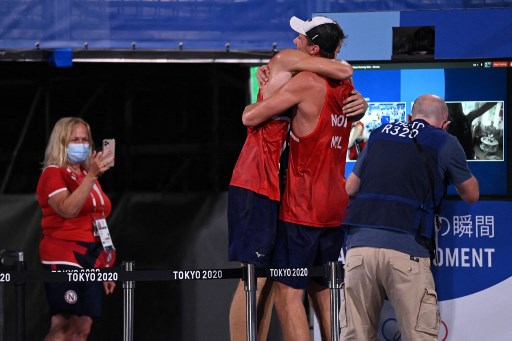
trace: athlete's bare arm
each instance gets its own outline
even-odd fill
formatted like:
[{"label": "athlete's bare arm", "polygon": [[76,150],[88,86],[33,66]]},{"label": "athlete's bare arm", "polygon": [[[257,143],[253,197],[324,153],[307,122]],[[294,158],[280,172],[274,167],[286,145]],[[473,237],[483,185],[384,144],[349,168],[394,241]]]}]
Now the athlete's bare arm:
[{"label": "athlete's bare arm", "polygon": [[263,67],[258,69],[257,74],[258,81],[264,98],[268,97],[290,79],[297,73],[303,71],[310,71],[329,78],[342,80],[350,78],[353,72],[352,67],[348,63],[332,59],[323,58],[318,56],[312,56],[300,50],[289,49],[285,49],[274,56],[269,62],[268,66]]},{"label": "athlete's bare arm", "polygon": [[364,117],[365,114],[368,107],[368,104],[364,98],[361,93],[354,89],[350,94],[350,96],[346,99],[344,101],[343,111],[346,116],[351,118],[353,121],[357,121]]},{"label": "athlete's bare arm", "polygon": [[[342,80],[350,78],[353,72],[352,68],[347,62],[337,60],[311,56],[301,50],[287,49],[281,51],[271,59],[268,65],[264,65],[258,69],[256,75],[262,92],[263,98],[267,98],[283,85],[297,73],[301,71],[310,71],[324,76],[330,78]],[[348,98],[344,101],[345,105],[343,109],[347,117],[353,117],[354,120],[360,120],[364,115],[368,106],[367,102],[357,90],[353,90]]]},{"label": "athlete's bare arm", "polygon": [[255,126],[267,120],[273,116],[281,113],[292,107],[297,106],[299,112],[311,113],[316,117],[295,117],[294,130],[297,123],[300,127],[312,125],[316,127],[316,119],[320,112],[323,105],[325,93],[325,81],[317,75],[311,72],[301,72],[290,80],[274,94],[263,101],[249,105],[245,109],[242,116],[243,123],[247,126]]},{"label": "athlete's bare arm", "polygon": [[278,67],[285,71],[296,73],[303,71],[310,71],[332,79],[344,80],[349,78],[352,76],[353,72],[351,65],[344,61],[324,58],[320,59],[315,58],[322,58],[318,56],[312,56],[302,51],[293,49],[287,49],[280,52],[272,58],[273,64],[268,68],[274,70],[274,68]]}]

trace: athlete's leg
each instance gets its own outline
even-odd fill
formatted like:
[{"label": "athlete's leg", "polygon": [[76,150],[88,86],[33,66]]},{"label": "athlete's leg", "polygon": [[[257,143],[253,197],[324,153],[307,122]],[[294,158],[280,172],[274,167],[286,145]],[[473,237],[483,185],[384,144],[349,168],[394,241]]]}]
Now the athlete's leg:
[{"label": "athlete's leg", "polygon": [[[263,341],[267,339],[270,324],[273,305],[273,298],[274,294],[273,285],[273,280],[264,278],[257,278],[257,285],[256,297],[257,307],[257,330],[258,340]],[[230,322],[230,335],[231,341],[242,341],[246,340],[246,293],[244,287],[244,282],[240,281],[235,292],[231,305],[229,318]]]},{"label": "athlete's leg", "polygon": [[322,341],[330,341],[331,339],[330,302],[330,293],[329,289],[322,286],[311,280],[307,290],[310,300],[310,301],[315,313],[317,319],[319,324],[321,335]]},{"label": "athlete's leg", "polygon": [[311,341],[311,335],[305,309],[303,302],[304,289],[296,289],[276,281],[274,284],[275,290],[274,304],[279,318],[284,338],[285,341]]}]

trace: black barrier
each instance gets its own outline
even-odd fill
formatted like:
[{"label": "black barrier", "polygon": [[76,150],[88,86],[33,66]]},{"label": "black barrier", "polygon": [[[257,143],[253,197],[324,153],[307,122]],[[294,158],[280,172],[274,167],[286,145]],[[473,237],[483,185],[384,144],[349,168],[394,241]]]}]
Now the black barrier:
[{"label": "black barrier", "polygon": [[[93,269],[81,269],[65,271],[35,270],[11,271],[4,271],[0,270],[0,283],[5,283],[18,281],[23,282],[31,282],[35,281],[50,282],[92,282],[115,281],[162,281],[185,280],[207,280],[230,279],[243,279],[243,268],[213,269],[179,270],[168,269],[156,270],[142,270],[126,271],[118,267],[111,268]],[[274,268],[266,269],[256,268],[255,273],[256,277],[329,277],[329,266],[317,266],[319,267],[295,268]]]},{"label": "black barrier", "polygon": [[247,341],[257,341],[256,314],[256,277],[321,277],[328,278],[331,297],[331,335],[333,341],[339,340],[339,294],[341,269],[338,262],[331,262],[324,266],[297,268],[256,268],[251,263],[241,268],[213,269],[176,270],[169,269],[155,270],[134,270],[134,262],[123,262],[121,268],[83,269],[59,271],[41,270],[25,270],[23,259],[14,262],[14,271],[5,271],[0,268],[0,285],[7,283],[14,283],[16,290],[17,341],[24,341],[25,306],[24,297],[25,283],[32,281],[55,282],[92,282],[119,281],[123,282],[123,313],[124,341],[133,341],[134,291],[136,281],[167,281],[200,280],[241,279],[245,282],[246,299]]}]

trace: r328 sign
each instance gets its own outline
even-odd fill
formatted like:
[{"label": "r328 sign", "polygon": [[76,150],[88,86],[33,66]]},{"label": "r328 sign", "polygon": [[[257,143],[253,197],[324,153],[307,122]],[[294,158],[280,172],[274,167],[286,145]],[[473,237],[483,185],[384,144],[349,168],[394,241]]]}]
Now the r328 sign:
[{"label": "r328 sign", "polygon": [[406,138],[415,138],[419,132],[418,129],[422,128],[426,125],[420,122],[413,122],[409,124],[402,122],[398,122],[400,123],[387,124],[382,128],[382,132],[388,134],[395,136],[399,135],[398,136]]}]

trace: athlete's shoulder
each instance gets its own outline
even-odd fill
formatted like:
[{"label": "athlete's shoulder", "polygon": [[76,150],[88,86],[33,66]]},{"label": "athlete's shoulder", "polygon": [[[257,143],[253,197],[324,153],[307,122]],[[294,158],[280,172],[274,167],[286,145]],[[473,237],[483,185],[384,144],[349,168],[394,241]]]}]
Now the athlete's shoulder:
[{"label": "athlete's shoulder", "polygon": [[303,58],[308,56],[305,52],[295,49],[285,49],[275,54],[271,59],[271,61],[278,60],[280,61],[287,60],[290,58]]},{"label": "athlete's shoulder", "polygon": [[286,49],[281,51],[275,55],[271,58],[268,64],[270,69],[276,71],[274,70],[285,71],[291,71],[304,59],[310,56],[304,52],[299,50],[290,49]]}]

